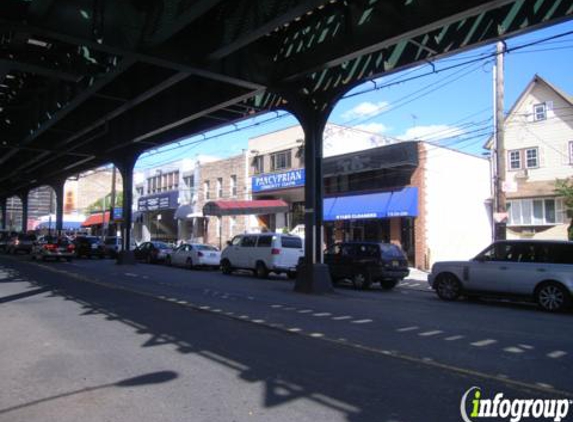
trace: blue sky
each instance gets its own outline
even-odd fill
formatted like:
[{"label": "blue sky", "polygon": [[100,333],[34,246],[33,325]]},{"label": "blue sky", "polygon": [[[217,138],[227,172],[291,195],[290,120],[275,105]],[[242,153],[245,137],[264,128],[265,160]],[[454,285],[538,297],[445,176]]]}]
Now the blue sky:
[{"label": "blue sky", "polygon": [[[494,59],[490,56],[495,50],[495,43],[434,62],[434,68],[429,64],[392,74],[357,87],[338,103],[329,120],[334,123],[351,126],[382,135],[404,139],[421,139],[480,155],[483,151],[482,147],[492,129],[493,92],[492,71]],[[573,21],[564,23],[508,40],[507,44],[509,51],[505,56],[505,111],[508,111],[536,73],[568,94],[573,96]],[[137,164],[138,168],[151,167],[182,158],[203,155],[224,157],[241,153],[250,138],[297,124],[296,120],[288,114],[278,118],[276,114],[272,113],[233,126],[227,127],[171,145],[142,156]],[[570,34],[523,48],[511,49],[553,36],[572,32]],[[459,66],[448,70],[453,65]]]}]

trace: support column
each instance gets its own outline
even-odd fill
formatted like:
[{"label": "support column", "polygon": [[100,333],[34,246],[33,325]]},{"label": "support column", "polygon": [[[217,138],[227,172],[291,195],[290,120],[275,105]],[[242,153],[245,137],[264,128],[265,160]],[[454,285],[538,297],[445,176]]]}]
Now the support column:
[{"label": "support column", "polygon": [[123,193],[122,224],[122,250],[118,255],[117,264],[135,264],[136,262],[134,254],[130,249],[132,218],[133,190],[133,171],[138,156],[135,155],[130,157],[126,157],[122,160],[114,163],[121,174],[122,178]]},{"label": "support column", "polygon": [[7,230],[7,198],[1,198],[0,201],[1,222],[1,224],[0,228],[3,230]]},{"label": "support column", "polygon": [[[63,228],[63,219],[64,207],[65,193],[64,188],[66,179],[52,183],[51,186],[55,193],[56,199],[56,217],[55,232],[57,236],[61,235]],[[50,209],[51,211],[52,204],[50,204]]]},{"label": "support column", "polygon": [[28,227],[27,223],[28,217],[28,199],[29,191],[24,191],[26,192],[22,193],[20,197],[22,206],[22,227],[21,231],[26,234]]},{"label": "support column", "polygon": [[323,193],[324,189],[322,165],[323,134],[328,117],[335,102],[319,102],[325,107],[319,107],[317,103],[303,96],[288,97],[288,107],[300,122],[305,135],[304,151],[305,175],[305,254],[304,267],[299,269],[295,286],[295,291],[307,293],[327,293],[333,290],[329,269],[323,262]]}]

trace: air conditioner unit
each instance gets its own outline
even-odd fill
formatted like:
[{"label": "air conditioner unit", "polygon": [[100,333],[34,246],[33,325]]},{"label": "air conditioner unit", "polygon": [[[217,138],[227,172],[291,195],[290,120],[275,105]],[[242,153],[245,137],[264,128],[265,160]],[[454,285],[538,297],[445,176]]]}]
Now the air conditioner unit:
[{"label": "air conditioner unit", "polygon": [[524,170],[520,170],[515,173],[515,178],[518,179],[527,179],[528,177],[528,170],[526,169],[522,169]]}]

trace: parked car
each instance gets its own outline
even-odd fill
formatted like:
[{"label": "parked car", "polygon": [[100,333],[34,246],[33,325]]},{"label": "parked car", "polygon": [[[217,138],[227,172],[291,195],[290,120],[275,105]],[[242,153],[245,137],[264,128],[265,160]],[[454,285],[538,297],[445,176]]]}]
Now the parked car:
[{"label": "parked car", "polygon": [[66,236],[43,236],[37,240],[34,244],[31,254],[32,259],[40,259],[44,261],[48,260],[50,258],[55,260],[64,259],[70,262],[75,255],[75,245]]},{"label": "parked car", "polygon": [[15,236],[11,237],[7,242],[6,247],[6,252],[12,254],[16,254],[22,252],[29,254],[32,250],[33,245],[37,238],[36,234],[30,234],[20,233]]},{"label": "parked car", "polygon": [[167,255],[172,252],[172,250],[167,243],[159,241],[147,241],[149,242],[144,242],[134,249],[134,254],[136,259],[144,261],[148,263],[154,263],[161,262],[165,261]]},{"label": "parked car", "polygon": [[101,259],[105,257],[105,252],[103,244],[100,237],[92,236],[78,236],[74,238],[73,242],[75,246],[75,253],[78,258],[84,257],[89,258],[93,257],[97,257]]},{"label": "parked car", "polygon": [[266,278],[271,271],[277,274],[284,273],[290,278],[296,278],[296,267],[300,258],[304,254],[302,238],[296,236],[279,233],[261,233],[259,234],[243,234],[236,236],[231,240],[221,254],[221,269],[224,274],[229,274],[236,269],[245,269],[254,271],[255,275],[260,278]]},{"label": "parked car", "polygon": [[7,246],[9,241],[13,238],[17,236],[17,233],[9,231],[0,231],[0,251],[5,252],[7,252]]},{"label": "parked car", "polygon": [[537,240],[507,240],[493,243],[475,257],[467,261],[438,262],[433,265],[428,281],[439,297],[444,300],[455,300],[462,295],[469,296],[490,296],[517,297],[535,301],[542,309],[553,312],[562,310],[570,306],[573,292],[573,242]]},{"label": "parked car", "polygon": [[346,279],[351,280],[356,289],[368,289],[373,282],[379,282],[382,288],[386,290],[392,289],[403,279],[409,275],[408,261],[403,251],[399,246],[389,243],[367,242],[342,242],[334,244],[324,252],[324,261],[328,266],[333,283]]},{"label": "parked car", "polygon": [[221,252],[215,247],[207,244],[187,243],[183,243],[166,256],[166,265],[184,266],[190,269],[198,267],[209,267],[218,268],[220,264]]}]

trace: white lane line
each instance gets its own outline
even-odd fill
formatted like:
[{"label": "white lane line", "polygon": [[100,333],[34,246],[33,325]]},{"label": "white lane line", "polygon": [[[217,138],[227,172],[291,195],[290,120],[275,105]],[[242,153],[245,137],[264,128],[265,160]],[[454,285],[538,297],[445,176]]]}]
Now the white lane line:
[{"label": "white lane line", "polygon": [[518,347],[508,347],[503,349],[505,352],[518,354],[523,353],[524,353],[524,350]]},{"label": "white lane line", "polygon": [[302,309],[304,310],[299,310],[298,313],[309,313],[314,311],[310,309]]},{"label": "white lane line", "polygon": [[271,308],[280,308],[284,305],[277,304],[273,304],[272,306],[271,304]]},{"label": "white lane line", "polygon": [[406,327],[395,330],[398,332],[404,332],[413,331],[419,329],[419,327],[417,326],[409,326],[411,327]]},{"label": "white lane line", "polygon": [[326,316],[330,316],[333,314],[326,312],[323,312],[319,313],[314,313],[313,316],[321,317]]},{"label": "white lane line", "polygon": [[560,358],[568,354],[566,353],[568,352],[557,350],[547,354],[547,358],[548,357],[555,359]]},{"label": "white lane line", "polygon": [[294,307],[286,307],[284,308],[283,309],[283,310],[290,311],[296,310],[298,308]]},{"label": "white lane line", "polygon": [[409,287],[415,287],[420,286],[420,283],[414,283],[409,285],[411,286]]},{"label": "white lane line", "polygon": [[429,331],[417,334],[420,336],[426,337],[431,336],[432,336],[443,333],[443,331],[439,330],[432,330],[434,331]]},{"label": "white lane line", "polygon": [[463,338],[466,336],[460,335],[457,335],[453,336],[447,337],[443,340],[448,341],[455,341]]},{"label": "white lane line", "polygon": [[358,320],[352,321],[352,323],[357,324],[361,324],[373,322],[373,320],[369,319],[364,319],[362,320]]},{"label": "white lane line", "polygon": [[317,338],[324,337],[324,334],[322,333],[311,333],[310,336],[313,337]]},{"label": "white lane line", "polygon": [[497,343],[497,340],[489,339],[485,339],[483,340],[477,341],[469,344],[473,345],[471,346],[479,347],[483,347],[488,346],[492,344]]},{"label": "white lane line", "polygon": [[332,320],[336,320],[336,321],[352,319],[354,317],[346,315],[344,316],[333,317]]},{"label": "white lane line", "polygon": [[518,344],[519,347],[523,349],[530,350],[534,349],[534,346],[529,345],[525,344]]}]

